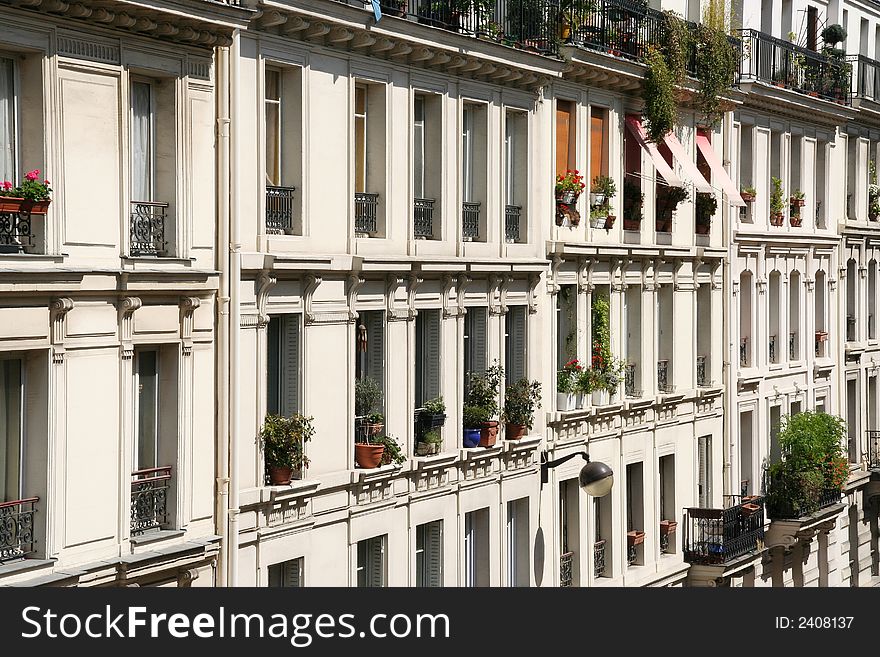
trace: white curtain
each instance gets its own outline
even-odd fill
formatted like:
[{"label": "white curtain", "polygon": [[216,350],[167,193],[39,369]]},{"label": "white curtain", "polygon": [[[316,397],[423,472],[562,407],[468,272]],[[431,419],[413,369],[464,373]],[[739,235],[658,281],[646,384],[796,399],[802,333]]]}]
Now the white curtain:
[{"label": "white curtain", "polygon": [[0,58],[0,182],[9,181],[14,184],[18,183],[15,169],[16,157],[15,99],[14,76],[14,69],[13,60],[6,58]]},{"label": "white curtain", "polygon": [[132,82],[131,90],[131,201],[152,201],[152,122],[151,89],[150,84],[141,82]]}]

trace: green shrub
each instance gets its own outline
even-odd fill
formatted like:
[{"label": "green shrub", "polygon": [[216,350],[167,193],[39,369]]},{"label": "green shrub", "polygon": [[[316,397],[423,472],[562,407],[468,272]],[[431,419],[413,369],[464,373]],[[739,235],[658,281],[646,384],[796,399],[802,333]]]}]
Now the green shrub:
[{"label": "green shrub", "polygon": [[266,416],[260,435],[266,467],[288,467],[296,470],[308,465],[309,461],[304,452],[304,443],[309,441],[314,435],[313,418],[297,414],[287,417],[271,414]]},{"label": "green shrub", "polygon": [[532,428],[535,410],[540,407],[541,397],[541,383],[523,378],[518,381],[506,387],[503,419],[506,423],[526,426],[529,430]]}]

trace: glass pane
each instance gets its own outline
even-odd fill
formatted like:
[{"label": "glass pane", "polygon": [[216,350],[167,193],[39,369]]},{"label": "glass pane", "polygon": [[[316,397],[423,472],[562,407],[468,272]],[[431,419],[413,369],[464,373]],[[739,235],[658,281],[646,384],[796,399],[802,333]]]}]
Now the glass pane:
[{"label": "glass pane", "polygon": [[414,198],[424,198],[424,154],[425,148],[424,101],[424,97],[416,97],[414,101],[414,121],[413,144],[413,170]]},{"label": "glass pane", "polygon": [[22,421],[21,414],[22,400],[21,396],[22,370],[20,360],[1,360],[0,365],[0,494],[5,502],[21,499],[21,469]]},{"label": "glass pane", "polygon": [[265,107],[266,113],[266,184],[274,186],[281,186],[280,165],[280,107],[277,103],[271,102],[267,102]]},{"label": "glass pane", "polygon": [[157,378],[157,351],[139,351],[138,355],[137,387],[138,428],[135,470],[157,467],[157,403],[158,399]]},{"label": "glass pane", "polygon": [[366,87],[357,86],[355,90],[355,114],[364,116],[366,113]]},{"label": "glass pane", "polygon": [[6,58],[0,58],[0,182],[9,181],[13,183],[17,182],[17,175],[15,170],[16,156],[15,101],[14,74],[13,60]]},{"label": "glass pane", "polygon": [[131,86],[131,199],[137,201],[152,201],[152,172],[153,168],[151,87],[149,83],[133,82]]},{"label": "glass pane", "polygon": [[281,85],[280,78],[280,71],[272,69],[266,69],[266,77],[265,84],[266,88],[265,93],[266,100],[280,100],[280,89]]},{"label": "glass pane", "polygon": [[366,122],[364,117],[356,116],[355,121],[355,192],[366,192],[365,185],[365,176],[366,168],[365,164],[366,146]]},{"label": "glass pane", "polygon": [[516,119],[514,114],[508,114],[506,124],[505,147],[505,182],[506,204],[511,205],[515,205],[514,197],[515,173],[515,137]]},{"label": "glass pane", "polygon": [[463,201],[468,202],[473,201],[473,181],[474,159],[474,107],[465,107],[463,111],[463,123],[462,146],[463,159],[462,168]]}]

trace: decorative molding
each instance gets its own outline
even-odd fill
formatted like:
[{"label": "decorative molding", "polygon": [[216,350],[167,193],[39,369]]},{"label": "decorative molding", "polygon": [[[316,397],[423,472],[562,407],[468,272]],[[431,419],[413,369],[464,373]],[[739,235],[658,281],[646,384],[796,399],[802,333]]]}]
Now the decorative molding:
[{"label": "decorative molding", "polygon": [[812,279],[807,278],[804,280],[804,284],[807,290],[808,291],[812,291],[814,288],[815,281]]},{"label": "decorative molding", "polygon": [[584,259],[580,261],[577,272],[577,289],[579,293],[584,293],[592,291],[595,287],[590,283],[591,279],[593,261]]},{"label": "decorative molding", "polygon": [[260,316],[255,314],[240,314],[240,322],[239,324],[240,328],[254,328],[261,327],[262,325]]},{"label": "decorative molding", "polygon": [[196,297],[183,296],[179,300],[180,316],[182,355],[187,356],[191,355],[193,342],[192,336],[193,330],[193,312],[201,305],[201,301]]},{"label": "decorative molding", "polygon": [[560,286],[558,282],[559,270],[564,261],[562,257],[558,254],[554,254],[551,264],[551,271],[547,286],[549,294],[553,295],[558,293],[560,289]]},{"label": "decorative molding", "polygon": [[829,289],[832,291],[836,290],[837,280],[833,278],[829,278],[828,281]]},{"label": "decorative molding", "polygon": [[357,301],[357,296],[359,289],[365,284],[365,279],[355,274],[351,274],[348,278],[348,288],[347,297],[349,316],[350,320],[355,320],[359,317],[359,313],[355,309]]},{"label": "decorative molding", "polygon": [[538,288],[541,278],[540,273],[533,273],[529,275],[528,284],[528,298],[527,296],[528,310],[529,314],[537,314],[538,310]]},{"label": "decorative molding", "polygon": [[762,279],[756,279],[755,283],[758,295],[764,294],[766,285],[766,280]]},{"label": "decorative molding", "polygon": [[124,361],[132,358],[134,350],[132,342],[133,326],[133,315],[135,311],[142,307],[142,300],[138,297],[124,297],[120,300],[118,309],[120,330],[120,338],[121,356]]},{"label": "decorative molding", "polygon": [[264,326],[268,324],[269,318],[267,311],[268,298],[270,289],[277,283],[277,277],[268,270],[263,269],[257,279],[256,302],[259,322],[258,326]]},{"label": "decorative molding", "polygon": [[386,280],[385,289],[387,316],[387,321],[405,321],[410,319],[409,313],[408,309],[400,309],[395,306],[396,293],[398,288],[405,283],[405,279],[401,276],[393,274],[388,274]]},{"label": "decorative molding", "polygon": [[731,285],[732,295],[737,297],[739,290],[740,285],[739,281],[732,281]]},{"label": "decorative molding", "polygon": [[106,43],[96,42],[92,39],[80,38],[69,35],[59,35],[57,41],[57,49],[58,55],[116,65],[120,63],[120,47],[118,43]]},{"label": "decorative molding", "polygon": [[502,301],[502,287],[504,284],[504,277],[497,274],[491,274],[489,282],[488,307],[488,311],[490,315],[500,315],[504,313]]},{"label": "decorative molding", "polygon": [[317,319],[312,309],[312,302],[314,293],[322,281],[322,277],[309,273],[304,278],[304,289],[303,294],[305,325],[313,324]]},{"label": "decorative molding", "polygon": [[460,274],[457,278],[457,295],[458,315],[466,315],[465,301],[466,289],[472,284],[473,279],[465,274]]},{"label": "decorative molding", "polygon": [[211,76],[212,66],[210,61],[196,61],[190,60],[188,63],[188,73],[189,77],[207,81],[211,81]]},{"label": "decorative molding", "polygon": [[443,288],[441,297],[442,301],[443,315],[444,318],[457,317],[459,313],[457,303],[453,305],[452,298],[452,291],[455,286],[456,278],[452,273],[447,272],[443,276]]},{"label": "decorative molding", "polygon": [[417,311],[415,307],[415,302],[416,294],[418,289],[425,280],[421,277],[414,273],[410,273],[407,277],[407,297],[408,317],[412,319],[417,315]]},{"label": "decorative molding", "polygon": [[73,300],[67,297],[55,298],[50,304],[51,342],[53,349],[53,363],[59,364],[63,363],[65,351],[64,343],[65,331],[65,317],[74,306]]}]

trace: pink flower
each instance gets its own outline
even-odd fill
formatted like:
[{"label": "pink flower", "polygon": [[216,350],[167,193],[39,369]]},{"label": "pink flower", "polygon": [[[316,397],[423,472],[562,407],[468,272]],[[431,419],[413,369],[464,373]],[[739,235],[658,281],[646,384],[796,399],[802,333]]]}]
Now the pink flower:
[{"label": "pink flower", "polygon": [[34,170],[25,174],[25,178],[29,181],[34,181],[38,179],[39,177],[39,170]]},{"label": "pink flower", "polygon": [[13,187],[12,183],[8,181],[5,181],[1,184],[3,185],[3,189],[8,191],[9,190]]}]

